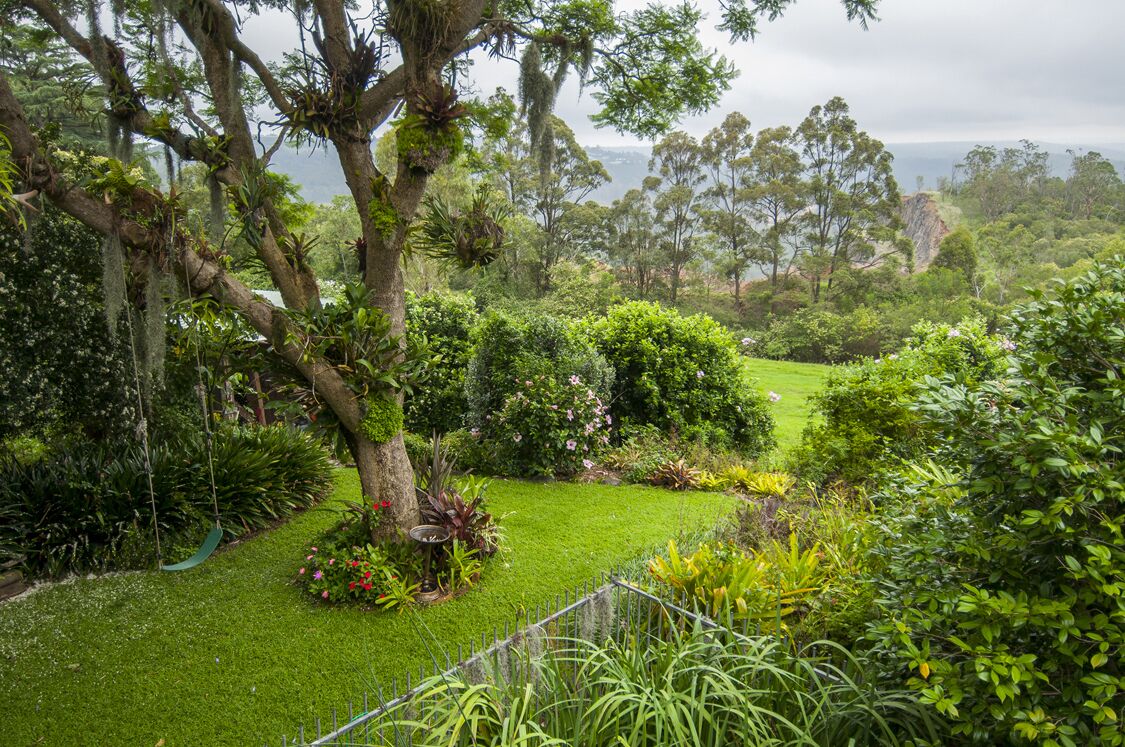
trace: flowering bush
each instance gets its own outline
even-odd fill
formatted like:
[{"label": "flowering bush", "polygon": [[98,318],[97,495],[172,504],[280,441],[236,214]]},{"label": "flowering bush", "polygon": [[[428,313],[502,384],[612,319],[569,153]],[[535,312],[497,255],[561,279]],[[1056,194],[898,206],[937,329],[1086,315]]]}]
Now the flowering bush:
[{"label": "flowering bush", "polygon": [[568,384],[570,376],[578,376],[583,385],[582,394],[588,388],[604,401],[608,401],[614,377],[613,369],[575,325],[560,319],[540,314],[526,314],[520,315],[490,311],[473,331],[474,353],[466,378],[466,390],[469,406],[468,426],[486,434],[489,429],[491,416],[495,417],[513,395],[528,390],[525,382],[542,376],[553,379],[557,385]]},{"label": "flowering bush", "polygon": [[593,456],[608,444],[613,418],[602,398],[575,373],[561,383],[551,376],[541,375],[519,381],[517,391],[507,396],[496,416],[486,422],[486,427],[480,431],[480,437],[492,442],[497,468],[508,474],[519,475],[540,475],[571,474],[591,464]]},{"label": "flowering bush", "polygon": [[343,547],[327,546],[320,548],[313,546],[309,548],[304,561],[297,573],[297,579],[312,596],[328,602],[356,602],[366,605],[389,606],[389,600],[397,596],[391,593],[400,580],[400,573],[381,549],[370,544],[363,546]]},{"label": "flowering bush", "polygon": [[52,430],[99,439],[131,435],[137,419],[131,373],[126,363],[129,348],[124,335],[113,336],[108,329],[101,281],[102,263],[87,260],[101,255],[101,240],[95,233],[48,205],[26,234],[0,220],[0,341],[0,429],[0,439],[22,435],[37,435]]}]

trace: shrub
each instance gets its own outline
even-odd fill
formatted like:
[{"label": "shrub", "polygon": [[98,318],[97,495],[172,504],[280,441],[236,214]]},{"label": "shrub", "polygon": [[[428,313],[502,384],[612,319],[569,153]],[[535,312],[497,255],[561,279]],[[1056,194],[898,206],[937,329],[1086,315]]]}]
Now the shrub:
[{"label": "shrub", "polygon": [[[134,443],[96,444],[80,442],[26,466],[9,457],[0,457],[0,513],[17,514],[23,533],[17,540],[19,553],[26,556],[25,565],[31,574],[57,576],[70,572],[144,566],[153,559],[151,506],[142,450]],[[319,500],[331,486],[331,467],[320,445],[308,435],[276,425],[268,428],[229,427],[216,430],[213,442],[215,490],[225,530],[234,535],[261,528]],[[188,544],[212,516],[211,474],[202,437],[172,445],[157,445],[151,448],[157,519],[167,545]]]},{"label": "shrub", "polygon": [[493,461],[490,455],[489,445],[481,441],[479,429],[460,429],[444,435],[442,441],[450,456],[457,464],[459,469],[465,471],[488,470]]},{"label": "shrub", "polygon": [[817,307],[802,308],[790,315],[772,320],[765,332],[750,336],[753,342],[744,346],[747,353],[768,358],[821,363],[838,363],[864,356],[876,356],[887,338],[880,316],[868,307],[862,306],[844,314]]},{"label": "shrub", "polygon": [[440,361],[429,368],[429,376],[425,385],[416,389],[404,402],[406,424],[409,429],[422,434],[429,434],[436,430],[441,433],[449,433],[464,426],[468,410],[465,388],[465,376],[473,353],[472,332],[479,318],[472,297],[443,293],[432,292],[421,296],[407,293],[406,314],[407,334],[420,343],[424,342],[435,353],[441,356]]},{"label": "shrub", "polygon": [[601,436],[609,425],[605,406],[613,379],[612,368],[573,325],[551,317],[530,315],[520,316],[493,311],[486,315],[474,333],[475,353],[469,368],[466,387],[470,409],[469,421],[490,460],[489,469],[516,475],[546,474],[575,471],[602,441]]},{"label": "shrub", "polygon": [[873,559],[885,569],[880,576],[882,619],[870,634],[922,700],[955,723],[954,731],[964,740],[982,743],[1036,742],[1066,745],[1121,744],[1125,737],[1120,718],[1125,670],[1125,550],[1120,533],[1125,477],[1120,441],[1125,424],[1125,259],[1119,257],[1059,288],[1052,299],[1035,292],[1033,301],[1012,313],[1014,354],[1008,374],[1000,381],[966,384],[951,376],[929,381],[918,408],[945,443],[949,466],[921,465],[884,484],[882,499],[888,503]]},{"label": "shrub", "polygon": [[430,442],[428,438],[418,434],[410,432],[404,432],[403,435],[405,448],[411,464],[416,472],[429,456],[430,450]]},{"label": "shrub", "polygon": [[913,458],[935,444],[933,431],[912,407],[918,389],[926,376],[939,376],[947,373],[966,383],[973,383],[997,375],[1001,369],[1004,341],[987,334],[980,321],[964,321],[958,326],[923,324],[915,325],[913,337],[901,352],[878,359],[868,359],[833,371],[821,391],[812,398],[813,420],[806,428],[794,457],[794,466],[803,477],[819,481],[836,478],[859,484],[896,460]]},{"label": "shrub", "polygon": [[612,418],[602,400],[574,374],[566,383],[558,383],[553,377],[538,375],[524,381],[520,390],[508,396],[497,414],[488,421],[482,432],[492,443],[494,467],[507,474],[524,476],[539,475],[572,474],[593,465],[592,459],[608,444]]},{"label": "shrub", "polygon": [[773,445],[773,422],[764,397],[755,391],[745,379],[733,337],[707,315],[684,317],[674,310],[645,302],[633,302],[614,307],[606,317],[589,325],[597,347],[618,373],[612,403],[623,424],[636,425],[651,424],[689,439],[698,437],[722,445],[734,446],[751,455],[764,452]]}]

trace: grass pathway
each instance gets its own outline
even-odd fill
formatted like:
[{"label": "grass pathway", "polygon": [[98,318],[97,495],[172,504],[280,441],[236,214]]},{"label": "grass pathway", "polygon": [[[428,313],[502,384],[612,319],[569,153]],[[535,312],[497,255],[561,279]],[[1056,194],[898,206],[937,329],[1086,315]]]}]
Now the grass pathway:
[{"label": "grass pathway", "polygon": [[770,405],[777,424],[776,433],[779,449],[785,449],[797,444],[805,425],[809,409],[808,397],[820,390],[832,367],[828,365],[801,363],[754,358],[744,358],[745,373],[764,392],[772,391],[782,396],[779,401]]},{"label": "grass pathway", "polygon": [[[0,745],[100,745],[181,746],[277,744],[302,721],[309,724],[367,688],[429,662],[409,615],[320,606],[290,584],[303,552],[335,519],[333,512],[318,509],[215,557],[193,571],[176,574],[148,572],[70,581],[0,606],[0,701],[3,705]],[[420,619],[452,651],[484,631],[620,563],[636,558],[679,532],[711,527],[734,504],[730,497],[711,494],[683,494],[635,486],[617,487],[496,481],[489,496],[492,511],[505,517],[508,553],[489,562],[483,584],[457,600],[421,611]],[[334,500],[359,497],[356,473],[342,471]]]}]

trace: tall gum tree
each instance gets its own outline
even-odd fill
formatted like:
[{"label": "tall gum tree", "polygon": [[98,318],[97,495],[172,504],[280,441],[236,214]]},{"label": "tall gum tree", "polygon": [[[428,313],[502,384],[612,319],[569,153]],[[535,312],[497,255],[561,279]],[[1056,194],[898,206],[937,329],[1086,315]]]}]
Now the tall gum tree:
[{"label": "tall gum tree", "polygon": [[[294,316],[320,309],[319,287],[301,241],[291,233],[262,183],[273,153],[285,139],[322,144],[338,155],[362,231],[358,280],[367,290],[365,302],[383,312],[389,340],[404,333],[403,250],[430,175],[464,149],[466,111],[457,94],[475,78],[468,58],[476,51],[520,64],[521,106],[536,140],[567,75],[577,74],[600,106],[595,123],[650,139],[666,133],[682,115],[700,113],[715,104],[736,73],[731,63],[698,41],[702,11],[689,3],[651,4],[632,11],[616,11],[609,0],[380,0],[345,3],[338,0],[115,0],[109,9],[94,0],[0,0],[0,35],[22,24],[46,30],[68,46],[76,59],[100,81],[113,139],[137,138],[165,148],[182,161],[206,163],[216,186],[244,210],[241,218],[289,313],[268,303],[224,270],[222,247],[177,219],[175,202],[149,185],[121,185],[110,198],[67,172],[47,140],[29,126],[8,73],[0,73],[0,129],[10,142],[16,185],[24,203],[35,193],[100,233],[119,242],[130,256],[159,254],[168,271],[187,279],[190,294],[211,295],[237,312],[271,343],[273,353],[294,368],[316,393],[315,406],[338,422],[357,464],[364,494],[392,501],[394,524],[405,529],[418,521],[419,510],[401,434],[376,444],[363,426],[367,393],[382,379],[378,370],[359,373],[311,328],[297,323]],[[279,60],[265,59],[247,43],[246,21],[265,14],[290,14],[300,33],[301,47]],[[763,21],[777,18],[793,0],[732,0],[719,5],[720,28],[738,42],[752,39]],[[397,127],[397,161],[388,174],[377,168],[371,144],[387,127]],[[877,0],[842,0],[847,16],[864,24],[873,19]],[[111,34],[100,28],[105,17],[114,19]]]}]

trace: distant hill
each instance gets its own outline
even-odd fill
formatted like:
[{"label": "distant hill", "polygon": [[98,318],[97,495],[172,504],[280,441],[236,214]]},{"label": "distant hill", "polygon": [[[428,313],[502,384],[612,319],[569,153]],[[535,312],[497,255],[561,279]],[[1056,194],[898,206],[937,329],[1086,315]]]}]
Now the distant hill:
[{"label": "distant hill", "polygon": [[[894,172],[903,193],[917,192],[917,177],[923,177],[923,189],[931,190],[937,187],[939,177],[949,178],[955,166],[978,142],[938,142],[934,143],[888,143],[887,147],[894,155]],[[300,185],[304,198],[314,202],[328,202],[334,195],[348,193],[336,155],[323,149],[298,152],[284,147],[274,156],[273,163],[277,170],[290,176]],[[640,187],[647,174],[651,148],[644,146],[606,148],[596,146],[587,148],[590,157],[601,161],[613,180],[592,194],[591,199],[607,204],[620,197],[631,188]],[[1053,175],[1064,177],[1068,174],[1071,159],[1066,150],[1097,151],[1111,160],[1125,176],[1125,144],[1092,144],[1070,145],[1054,143],[1039,143],[1049,154],[1049,164]],[[997,147],[1019,146],[1017,142],[982,142]]]},{"label": "distant hill", "polygon": [[[994,146],[998,148],[1021,146],[1017,141],[1004,142],[989,142],[887,143],[886,147],[894,156],[894,173],[902,191],[906,193],[917,191],[917,176],[924,177],[923,189],[937,189],[939,177],[950,178],[954,167],[977,144]],[[1067,151],[1072,150],[1080,152],[1097,151],[1113,162],[1120,172],[1125,172],[1125,144],[1066,144],[1039,142],[1039,146],[1049,153],[1048,163],[1053,176],[1066,177],[1070,169],[1071,158]]]}]

